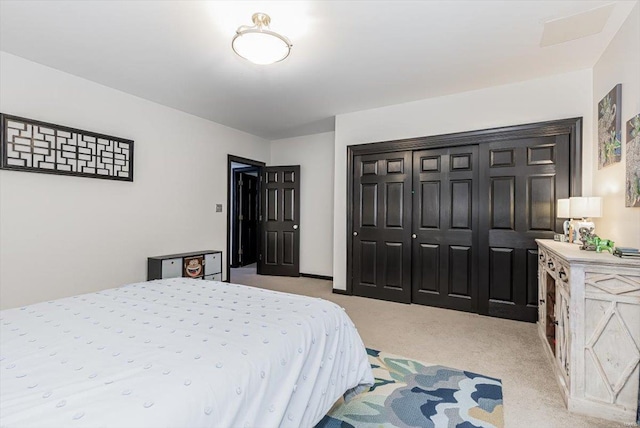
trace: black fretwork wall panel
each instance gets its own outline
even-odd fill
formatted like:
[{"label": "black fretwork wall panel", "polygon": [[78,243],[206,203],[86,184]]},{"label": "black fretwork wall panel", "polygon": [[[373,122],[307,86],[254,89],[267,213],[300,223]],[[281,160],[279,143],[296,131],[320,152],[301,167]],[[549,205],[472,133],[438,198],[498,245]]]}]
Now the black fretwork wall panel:
[{"label": "black fretwork wall panel", "polygon": [[1,169],[69,175],[125,181],[133,181],[133,160],[134,142],[129,140],[32,120],[4,114],[0,114],[1,134],[0,140]]}]

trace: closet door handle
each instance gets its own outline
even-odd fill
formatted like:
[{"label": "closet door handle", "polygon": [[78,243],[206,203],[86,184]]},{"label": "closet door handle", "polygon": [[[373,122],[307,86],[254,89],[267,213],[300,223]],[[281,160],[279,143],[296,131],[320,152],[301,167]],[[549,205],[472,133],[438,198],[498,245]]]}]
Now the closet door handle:
[{"label": "closet door handle", "polygon": [[417,233],[416,235],[415,233],[411,235],[412,239],[416,239],[417,237]]},{"label": "closet door handle", "polygon": [[354,231],[353,234],[353,236],[358,236],[358,232],[356,231]]}]

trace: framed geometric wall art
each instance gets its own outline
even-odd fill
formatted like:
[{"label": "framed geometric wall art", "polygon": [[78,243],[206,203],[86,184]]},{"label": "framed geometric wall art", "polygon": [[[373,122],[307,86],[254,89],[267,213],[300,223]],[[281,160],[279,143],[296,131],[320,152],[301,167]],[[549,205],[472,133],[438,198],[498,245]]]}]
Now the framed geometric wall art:
[{"label": "framed geometric wall art", "polygon": [[130,140],[24,118],[4,114],[0,114],[0,169],[66,175],[124,181],[133,181],[133,166],[134,142]]},{"label": "framed geometric wall art", "polygon": [[622,126],[621,115],[621,84],[618,84],[599,102],[598,107],[598,169],[599,169],[620,161],[622,148],[621,139]]},{"label": "framed geometric wall art", "polygon": [[630,119],[626,124],[626,143],[625,147],[626,159],[626,188],[625,207],[640,207],[640,113]]}]

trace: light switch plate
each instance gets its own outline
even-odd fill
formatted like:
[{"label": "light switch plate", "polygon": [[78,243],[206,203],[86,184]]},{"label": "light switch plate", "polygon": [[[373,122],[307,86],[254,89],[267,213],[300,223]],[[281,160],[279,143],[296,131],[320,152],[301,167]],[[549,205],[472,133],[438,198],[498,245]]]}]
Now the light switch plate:
[{"label": "light switch plate", "polygon": [[216,204],[216,212],[222,212],[222,204]]}]

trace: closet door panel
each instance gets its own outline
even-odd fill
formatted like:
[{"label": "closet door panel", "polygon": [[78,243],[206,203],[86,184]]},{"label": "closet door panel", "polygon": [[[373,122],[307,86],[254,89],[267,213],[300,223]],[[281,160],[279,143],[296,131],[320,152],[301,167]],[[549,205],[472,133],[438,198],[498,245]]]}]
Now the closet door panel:
[{"label": "closet door panel", "polygon": [[409,303],[411,296],[411,205],[412,165],[411,152],[401,152],[358,156],[354,156],[353,219],[352,261],[353,291],[355,295]]},{"label": "closet door panel", "polygon": [[475,312],[477,299],[477,258],[475,247],[477,243],[477,163],[477,148],[473,146],[458,147],[417,151],[413,153],[413,229],[412,250],[413,254],[412,275],[413,280],[412,301],[416,303]]},{"label": "closet door panel", "polygon": [[569,197],[569,139],[567,135],[526,138],[492,142],[480,145],[480,210],[481,214],[480,225],[481,234],[479,247],[480,267],[479,274],[480,284],[479,312],[488,315],[533,322],[537,320],[537,291],[536,266],[537,248],[535,238],[552,239],[556,230],[562,230],[561,220],[556,218],[556,199]]}]

